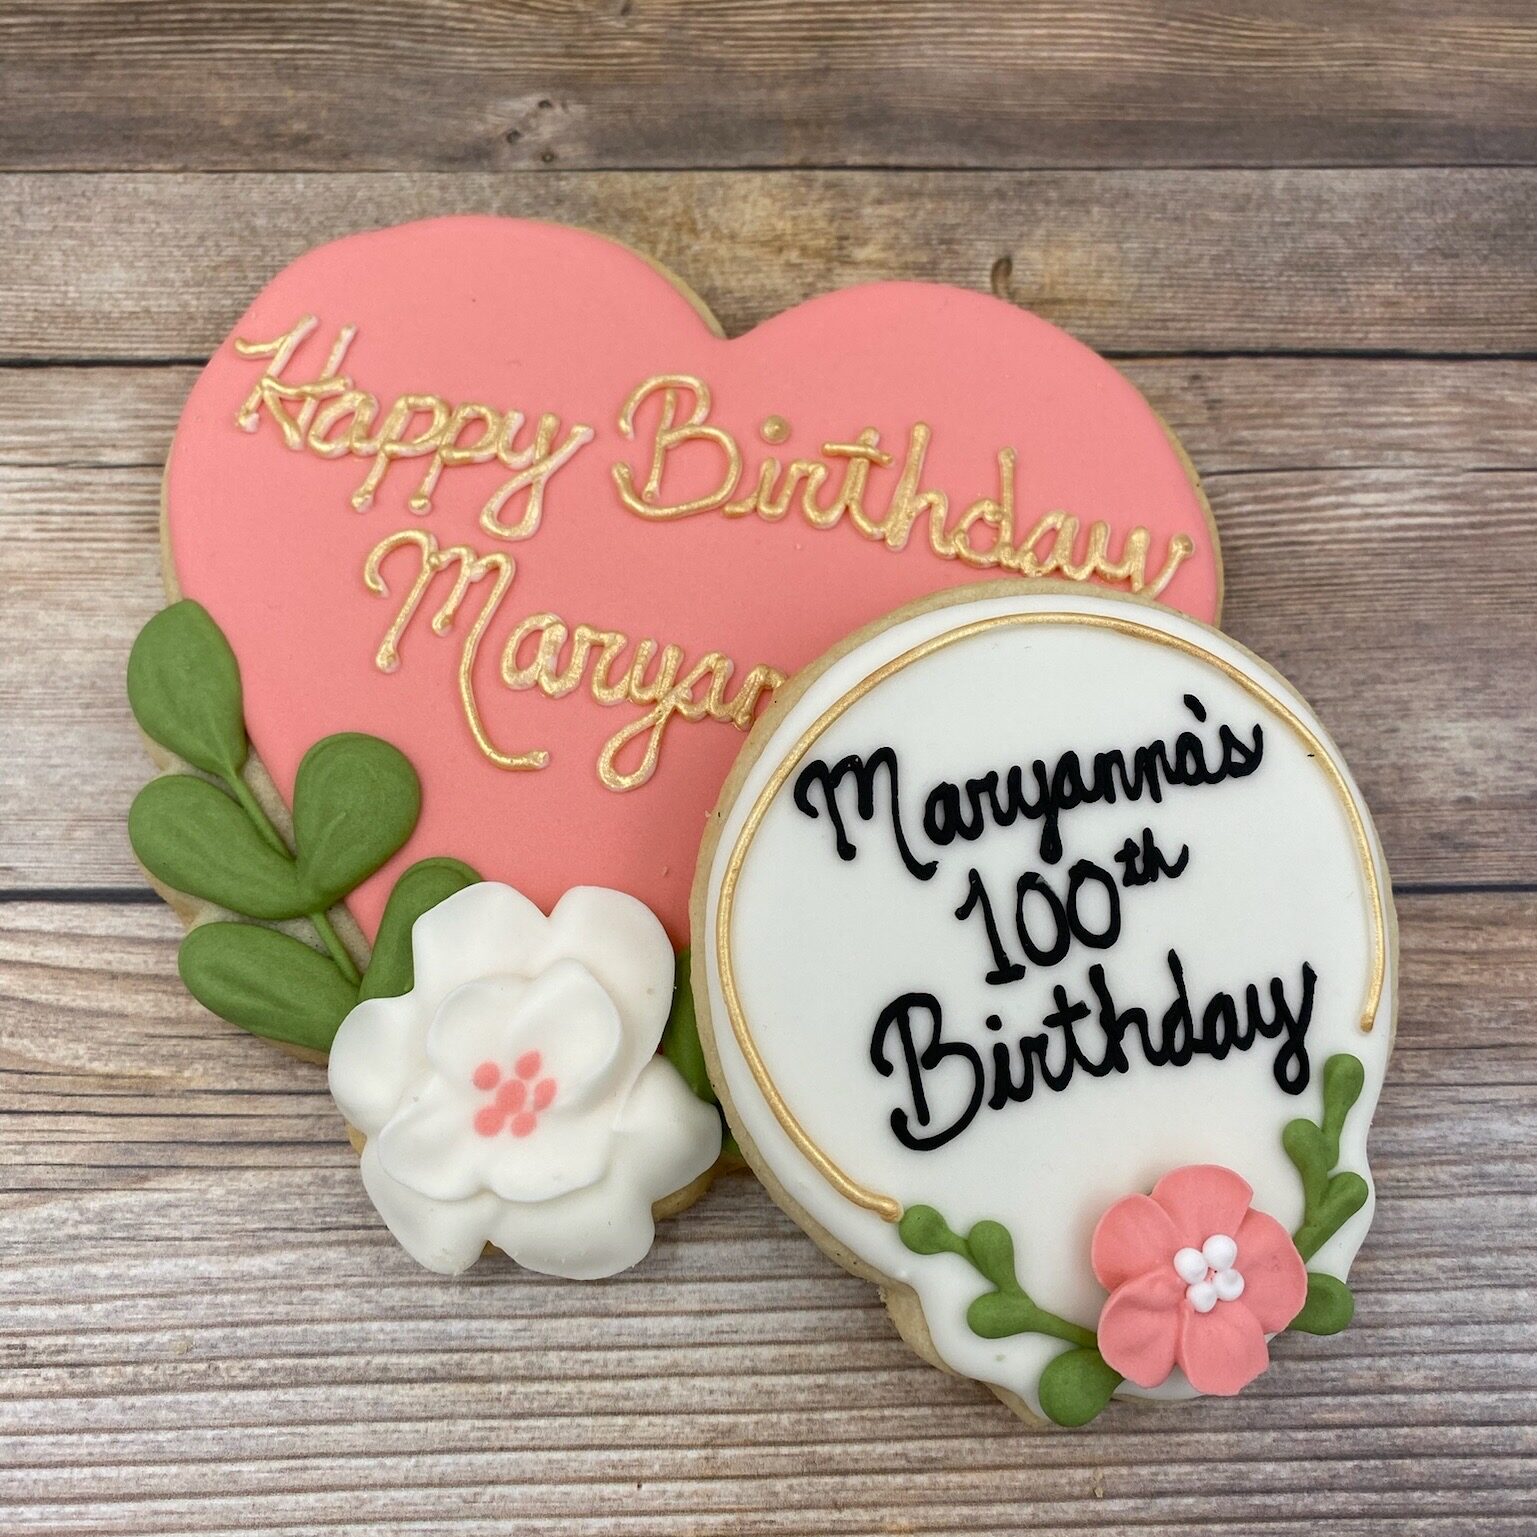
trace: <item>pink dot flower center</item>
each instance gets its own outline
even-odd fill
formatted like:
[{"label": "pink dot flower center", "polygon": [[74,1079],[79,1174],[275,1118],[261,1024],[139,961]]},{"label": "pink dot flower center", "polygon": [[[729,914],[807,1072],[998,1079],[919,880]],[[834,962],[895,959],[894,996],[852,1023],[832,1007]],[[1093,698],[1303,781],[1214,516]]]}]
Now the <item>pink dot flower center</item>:
[{"label": "pink dot flower center", "polygon": [[1185,1299],[1198,1314],[1210,1313],[1219,1303],[1236,1301],[1243,1293],[1245,1285],[1243,1276],[1237,1268],[1238,1249],[1234,1238],[1224,1234],[1214,1234],[1206,1239],[1201,1248],[1183,1247],[1173,1256],[1173,1268],[1186,1286]]},{"label": "pink dot flower center", "polygon": [[473,1124],[476,1132],[485,1137],[497,1136],[505,1130],[518,1139],[527,1137],[536,1130],[540,1114],[554,1102],[557,1090],[555,1078],[541,1075],[542,1059],[537,1049],[520,1054],[506,1076],[499,1064],[490,1060],[483,1061],[475,1068],[472,1078],[473,1087],[490,1098],[475,1114]]}]

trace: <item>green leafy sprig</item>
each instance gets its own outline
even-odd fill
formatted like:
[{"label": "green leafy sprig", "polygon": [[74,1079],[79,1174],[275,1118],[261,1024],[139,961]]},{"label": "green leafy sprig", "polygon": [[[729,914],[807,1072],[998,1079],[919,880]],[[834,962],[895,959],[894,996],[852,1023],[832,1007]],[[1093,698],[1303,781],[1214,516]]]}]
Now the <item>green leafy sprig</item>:
[{"label": "green leafy sprig", "polygon": [[1040,1380],[1039,1393],[1043,1410],[1053,1422],[1066,1426],[1082,1425],[1099,1414],[1122,1379],[1100,1356],[1094,1331],[1040,1308],[1017,1280],[1013,1239],[1004,1225],[992,1220],[977,1221],[964,1237],[952,1229],[937,1210],[924,1204],[907,1208],[897,1227],[905,1247],[921,1255],[952,1253],[967,1261],[993,1288],[973,1301],[966,1312],[968,1325],[980,1338],[997,1339],[1032,1332],[1063,1340],[1073,1347],[1049,1362]]},{"label": "green leafy sprig", "polygon": [[[1363,1091],[1365,1074],[1360,1058],[1342,1052],[1327,1059],[1322,1072],[1323,1116],[1318,1124],[1304,1117],[1291,1120],[1283,1130],[1283,1147],[1302,1180],[1305,1213],[1292,1238],[1304,1260],[1310,1260],[1336,1232],[1366,1204],[1369,1193],[1365,1180],[1354,1171],[1337,1171],[1340,1138],[1346,1118]],[[1354,1302],[1348,1286],[1339,1279],[1321,1272],[1310,1272],[1306,1303],[1289,1328],[1315,1335],[1330,1335],[1344,1329],[1353,1318]]]},{"label": "green leafy sprig", "polygon": [[[184,599],[151,618],[133,645],[127,676],[129,703],[145,735],[200,773],[171,772],[145,786],[129,811],[129,836],[137,859],[164,886],[254,921],[203,922],[186,935],[178,957],[179,970],[190,991],[216,1014],[257,1034],[325,1052],[343,1018],[360,999],[406,992],[413,982],[409,932],[417,916],[479,878],[471,868],[451,859],[424,859],[403,872],[391,892],[367,969],[361,972],[335,930],[328,912],[400,850],[416,825],[421,803],[420,780],[402,752],[378,738],[354,732],[328,736],[307,751],[295,777],[291,849],[243,777],[250,753],[238,664],[222,631],[199,603]],[[266,924],[307,921],[320,949]]]},{"label": "green leafy sprig", "polygon": [[1016,1275],[1013,1239],[1003,1224],[989,1220],[978,1221],[964,1237],[952,1230],[937,1210],[924,1204],[908,1208],[897,1226],[903,1242],[912,1252],[925,1255],[949,1252],[964,1258],[994,1288],[975,1299],[968,1309],[967,1322],[972,1331],[983,1338],[996,1339],[1027,1333],[1048,1335],[1078,1346],[1094,1346],[1095,1333],[1038,1307],[1020,1285]]}]

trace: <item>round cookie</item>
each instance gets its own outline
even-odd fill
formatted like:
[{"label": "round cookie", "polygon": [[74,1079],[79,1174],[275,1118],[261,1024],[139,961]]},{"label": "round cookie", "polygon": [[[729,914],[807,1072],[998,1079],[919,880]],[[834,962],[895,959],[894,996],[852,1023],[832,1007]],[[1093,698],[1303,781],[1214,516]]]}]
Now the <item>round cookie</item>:
[{"label": "round cookie", "polygon": [[987,1384],[1015,1408],[1071,1425],[1092,1418],[1112,1397],[1236,1393],[1266,1366],[1275,1334],[1342,1329],[1354,1306],[1345,1280],[1373,1211],[1365,1139],[1393,1039],[1395,934],[1386,867],[1361,796],[1311,710],[1288,684],[1228,637],[1164,607],[1054,585],[1027,589],[996,583],[916,603],[858,633],[800,674],[755,729],[711,819],[694,886],[694,987],[709,1070],[746,1157],[778,1201],[842,1265],[879,1283],[901,1332],[925,1358]]}]

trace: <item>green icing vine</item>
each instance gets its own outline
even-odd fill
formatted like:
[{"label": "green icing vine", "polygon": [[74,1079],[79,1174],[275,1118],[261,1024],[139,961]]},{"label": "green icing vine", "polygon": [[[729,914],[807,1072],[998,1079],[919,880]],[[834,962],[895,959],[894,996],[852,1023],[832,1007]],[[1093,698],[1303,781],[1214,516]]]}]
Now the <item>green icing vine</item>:
[{"label": "green icing vine", "polygon": [[[1095,1332],[1039,1308],[1020,1286],[1015,1269],[1013,1240],[1005,1227],[994,1221],[980,1221],[963,1238],[932,1206],[909,1207],[897,1226],[902,1242],[910,1251],[924,1255],[952,1253],[966,1260],[994,1288],[975,1299],[966,1312],[971,1332],[989,1340],[1031,1332],[1065,1340],[1073,1347],[1048,1361],[1038,1382],[1038,1395],[1043,1412],[1056,1425],[1078,1427],[1094,1419],[1106,1406],[1123,1379],[1099,1354]],[[1292,1239],[1304,1260],[1310,1259],[1367,1201],[1367,1183],[1356,1173],[1337,1171],[1341,1130],[1364,1085],[1364,1065],[1352,1054],[1336,1054],[1323,1065],[1323,1120],[1294,1119],[1283,1129],[1283,1147],[1302,1178],[1305,1214]],[[1347,1327],[1354,1314],[1353,1296],[1344,1282],[1324,1273],[1310,1273],[1305,1304],[1288,1328],[1313,1335],[1332,1335]]]},{"label": "green icing vine", "polygon": [[1092,1347],[1096,1342],[1095,1333],[1036,1306],[1017,1280],[1013,1241],[1006,1227],[988,1219],[974,1224],[965,1238],[951,1229],[937,1210],[924,1204],[908,1208],[897,1226],[903,1242],[914,1253],[930,1255],[948,1251],[965,1259],[994,1289],[977,1298],[968,1309],[967,1322],[974,1333],[993,1340],[1025,1333],[1049,1335],[1079,1347]]},{"label": "green icing vine", "polygon": [[1345,1119],[1361,1094],[1364,1084],[1364,1067],[1359,1059],[1346,1053],[1330,1056],[1323,1068],[1323,1118],[1319,1124],[1304,1118],[1293,1119],[1283,1130],[1283,1147],[1302,1179],[1305,1215],[1292,1237],[1304,1259],[1308,1260],[1365,1204],[1369,1192],[1363,1177],[1352,1172],[1335,1172],[1339,1157],[1339,1142]]},{"label": "green icing vine", "polygon": [[1040,1402],[1049,1419],[1063,1426],[1085,1425],[1104,1408],[1121,1379],[1097,1352],[1095,1332],[1039,1307],[1026,1293],[1017,1278],[1012,1237],[1002,1224],[988,1219],[974,1224],[964,1237],[952,1229],[937,1210],[923,1204],[908,1208],[898,1224],[899,1237],[910,1251],[923,1255],[950,1253],[961,1257],[993,1287],[975,1299],[967,1310],[967,1324],[975,1334],[993,1340],[1030,1332],[1061,1339],[1073,1347],[1049,1362],[1040,1381]]},{"label": "green icing vine", "polygon": [[[1338,1171],[1339,1143],[1345,1120],[1362,1093],[1366,1073],[1359,1057],[1344,1053],[1331,1056],[1323,1067],[1323,1117],[1319,1123],[1300,1117],[1289,1122],[1283,1132],[1283,1147],[1301,1177],[1305,1213],[1292,1238],[1304,1261],[1310,1260],[1335,1233],[1366,1204],[1369,1193],[1365,1180],[1354,1171]],[[1307,1299],[1290,1329],[1314,1335],[1331,1335],[1345,1329],[1354,1315],[1354,1299],[1346,1283],[1319,1271],[1310,1274]]]},{"label": "green icing vine", "polygon": [[[464,863],[442,858],[419,861],[400,875],[390,895],[366,971],[360,972],[330,922],[329,911],[392,857],[412,834],[420,811],[420,784],[407,758],[386,741],[356,732],[328,736],[307,751],[295,778],[291,849],[255,798],[242,774],[249,757],[239,666],[220,628],[198,603],[184,599],[151,618],[134,643],[127,670],[127,696],[145,735],[204,775],[172,773],[150,782],[135,800],[129,814],[129,838],[140,863],[163,885],[255,921],[204,922],[187,934],[178,956],[179,969],[189,991],[216,1014],[252,1032],[325,1052],[343,1018],[360,999],[404,993],[412,985],[410,927],[423,912],[480,877]],[[306,920],[321,948],[263,924]]]}]

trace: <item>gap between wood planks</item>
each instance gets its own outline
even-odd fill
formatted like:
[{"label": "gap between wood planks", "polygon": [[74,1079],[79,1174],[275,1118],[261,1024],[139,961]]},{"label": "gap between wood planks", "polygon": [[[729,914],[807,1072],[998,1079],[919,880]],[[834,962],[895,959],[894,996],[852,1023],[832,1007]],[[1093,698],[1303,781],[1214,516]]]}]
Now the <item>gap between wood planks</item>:
[{"label": "gap between wood planks", "polygon": [[705,296],[729,333],[736,333],[812,294],[875,278],[945,281],[985,291],[1002,263],[1008,296],[1117,358],[1163,353],[1527,355],[1537,351],[1537,176],[1529,169],[1470,170],[987,172],[956,178],[945,172],[560,172],[536,179],[473,172],[231,173],[0,174],[0,220],[15,237],[0,249],[0,288],[14,299],[0,314],[0,357],[196,358],[216,345],[265,279],[305,249],[351,231],[442,214],[477,212],[553,219],[613,234],[673,269]]},{"label": "gap between wood planks", "polygon": [[[1500,351],[1413,350],[1404,348],[1225,348],[1143,351],[1098,347],[1099,355],[1121,366],[1167,362],[1218,362],[1252,360],[1324,361],[1482,363],[1517,363],[1537,360],[1537,349]],[[159,356],[126,354],[122,356],[67,356],[31,355],[0,356],[0,371],[59,369],[167,369],[185,367],[200,369],[209,362],[209,355]],[[1006,299],[1027,311],[1029,305]]]},{"label": "gap between wood planks", "polygon": [[858,0],[833,8],[785,3],[701,6],[686,0],[612,0],[604,5],[476,6],[421,0],[382,29],[366,4],[313,8],[299,27],[280,6],[200,2],[176,7],[38,4],[19,8],[6,29],[8,70],[0,79],[0,164],[51,172],[67,165],[357,170],[396,166],[523,173],[550,167],[681,169],[826,165],[942,169],[951,174],[1015,164],[1151,168],[1162,165],[1495,163],[1529,158],[1537,116],[1530,91],[1533,21],[1507,0],[1463,0],[1455,8],[1366,0],[1322,14],[1309,0],[1273,0],[1257,15],[1189,0],[1084,0],[1071,4],[974,0],[965,7]]}]

